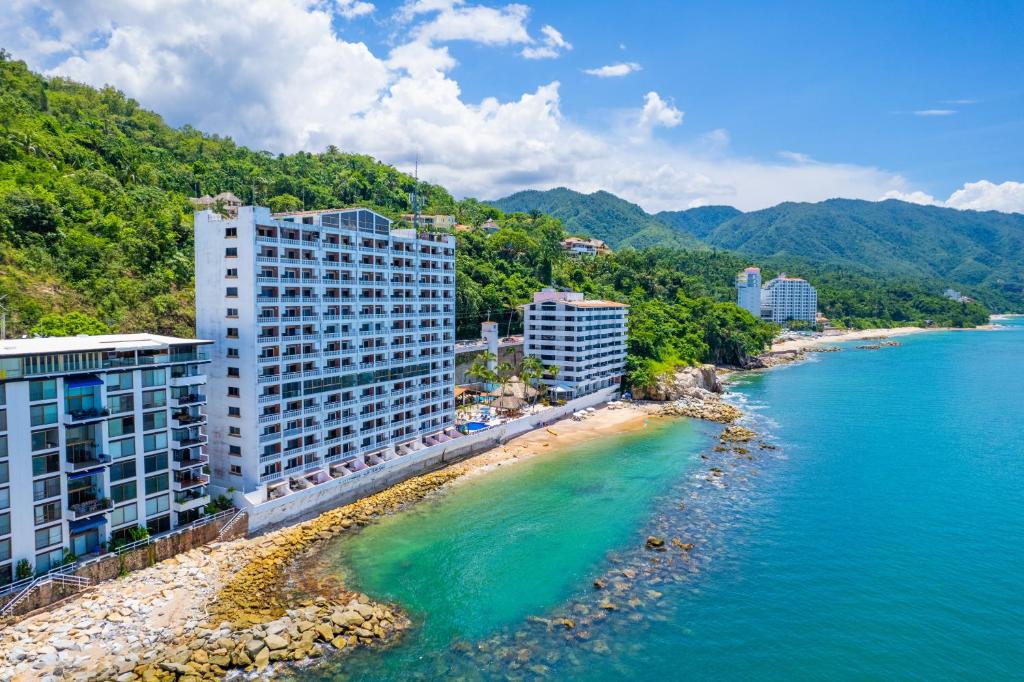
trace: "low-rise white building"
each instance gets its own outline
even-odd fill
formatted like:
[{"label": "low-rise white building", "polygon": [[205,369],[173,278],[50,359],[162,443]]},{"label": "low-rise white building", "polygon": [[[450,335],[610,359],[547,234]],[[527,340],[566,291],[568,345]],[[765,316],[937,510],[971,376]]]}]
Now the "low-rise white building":
[{"label": "low-rise white building", "polygon": [[206,354],[200,350],[208,341],[143,334],[111,335],[0,340],[0,585],[13,581],[17,563],[25,559],[37,573],[61,564],[70,554],[79,559],[102,549],[105,542],[132,540],[132,530],[141,525],[154,535],[200,518],[208,501],[203,407]]},{"label": "low-rise white building", "polygon": [[599,254],[606,254],[611,253],[611,250],[604,241],[597,239],[589,239],[577,237],[570,237],[563,240],[561,243],[563,250],[572,255],[576,255],[595,256]]},{"label": "low-rise white building", "polygon": [[444,215],[404,214],[400,217],[409,223],[422,228],[429,229],[453,229],[457,223],[455,215]]},{"label": "low-rise white building", "polygon": [[211,469],[216,486],[236,489],[253,505],[349,475],[432,444],[434,437],[454,427],[455,237],[393,228],[389,219],[365,208],[307,211],[272,215],[267,208],[243,206],[233,220],[206,211],[195,215],[197,330],[213,340],[210,390],[218,398],[209,415]]},{"label": "low-rise white building", "polygon": [[629,308],[626,304],[604,300],[585,300],[583,293],[544,289],[534,295],[534,301],[523,306],[524,322],[524,355],[537,357],[545,367],[557,367],[557,374],[546,374],[542,379],[556,397],[578,397],[619,383],[623,374],[626,351],[626,322]]}]

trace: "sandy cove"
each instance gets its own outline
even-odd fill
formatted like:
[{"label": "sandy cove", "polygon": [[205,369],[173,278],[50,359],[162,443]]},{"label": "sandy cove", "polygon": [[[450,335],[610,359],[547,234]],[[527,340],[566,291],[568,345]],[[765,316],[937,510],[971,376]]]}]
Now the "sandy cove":
[{"label": "sandy cove", "polygon": [[885,338],[903,336],[920,333],[947,330],[944,328],[898,327],[886,329],[874,329],[851,331],[783,341],[774,343],[771,348],[772,353],[783,352],[802,351],[830,344],[849,341],[870,340],[876,340]]},{"label": "sandy cove", "polygon": [[652,404],[630,404],[614,409],[604,406],[580,422],[567,418],[531,432],[451,467],[410,479],[388,489],[304,522],[254,537],[206,545],[118,579],[93,586],[50,609],[0,627],[0,680],[188,680],[219,679],[233,668],[270,674],[274,662],[318,657],[328,650],[370,646],[393,639],[409,622],[395,607],[374,603],[368,596],[340,589],[300,604],[284,603],[281,588],[285,570],[297,558],[338,535],[369,524],[377,517],[395,512],[456,481],[510,463],[585,442],[590,439],[643,428],[659,407]]}]

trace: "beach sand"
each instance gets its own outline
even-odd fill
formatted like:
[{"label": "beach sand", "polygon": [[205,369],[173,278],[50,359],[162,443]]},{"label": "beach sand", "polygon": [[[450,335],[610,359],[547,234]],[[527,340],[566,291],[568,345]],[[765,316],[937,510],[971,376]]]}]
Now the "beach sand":
[{"label": "beach sand", "polygon": [[933,331],[941,331],[945,328],[899,327],[894,328],[860,330],[828,334],[773,343],[771,352],[781,352],[806,350],[813,347],[848,341],[871,340],[894,337]]}]

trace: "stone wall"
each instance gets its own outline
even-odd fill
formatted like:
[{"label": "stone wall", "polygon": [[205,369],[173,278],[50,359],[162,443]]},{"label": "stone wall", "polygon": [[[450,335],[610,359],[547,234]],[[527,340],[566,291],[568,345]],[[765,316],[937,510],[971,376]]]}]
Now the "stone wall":
[{"label": "stone wall", "polygon": [[[116,578],[126,571],[136,571],[216,540],[219,532],[232,517],[228,516],[214,522],[193,526],[156,538],[151,544],[120,554],[110,553],[83,563],[72,574],[87,579],[93,584]],[[49,606],[63,598],[77,592],[79,588],[51,582],[40,586],[16,607],[13,615],[18,616]],[[248,514],[238,519],[220,540],[234,539],[248,534]],[[0,597],[0,608],[18,595],[18,592]]]},{"label": "stone wall", "polygon": [[550,424],[579,410],[604,403],[618,395],[618,387],[610,387],[559,406],[549,408],[537,414],[523,417],[483,431],[463,436],[455,440],[425,448],[405,456],[367,468],[353,475],[327,482],[249,507],[249,528],[253,531],[260,531],[310,518],[329,509],[344,505],[382,490],[408,478],[440,468],[482,452],[522,434]]}]

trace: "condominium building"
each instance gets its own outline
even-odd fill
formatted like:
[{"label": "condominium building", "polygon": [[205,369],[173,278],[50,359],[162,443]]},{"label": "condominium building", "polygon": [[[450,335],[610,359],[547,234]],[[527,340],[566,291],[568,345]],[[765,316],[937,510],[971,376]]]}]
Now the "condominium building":
[{"label": "condominium building", "polygon": [[545,367],[556,367],[557,373],[548,372],[542,379],[552,393],[564,397],[578,397],[619,383],[623,374],[626,351],[626,321],[629,307],[625,304],[603,300],[586,300],[581,293],[545,289],[534,294],[533,302],[524,306],[524,355],[537,357]]},{"label": "condominium building", "polygon": [[208,211],[195,214],[197,330],[214,340],[208,390],[217,398],[209,415],[211,471],[216,485],[241,491],[252,504],[345,476],[434,443],[434,437],[453,426],[455,287],[454,237],[392,228],[388,218],[363,208],[271,214],[268,208],[245,206],[230,220]]},{"label": "condominium building", "polygon": [[597,239],[588,239],[577,237],[570,237],[563,240],[561,243],[563,250],[572,255],[577,255],[594,256],[600,254],[610,254],[611,250],[604,241]]},{"label": "condominium building", "polygon": [[411,224],[426,229],[453,229],[456,225],[457,221],[455,215],[442,215],[404,214],[400,217]]},{"label": "condominium building", "polygon": [[60,564],[70,555],[80,558],[99,551],[106,542],[131,539],[134,528],[142,526],[154,535],[200,518],[208,501],[204,425],[205,341],[141,334],[0,340],[0,585],[12,581],[17,563],[24,559],[39,573]]},{"label": "condominium building", "polygon": [[815,288],[802,278],[788,277],[782,273],[765,284],[762,293],[762,317],[777,323],[784,323],[790,321],[802,321],[814,324],[816,320],[817,308],[817,297]]},{"label": "condominium building", "polygon": [[751,313],[755,318],[760,318],[762,313],[762,281],[760,268],[749,267],[737,275],[736,283],[737,291],[737,305]]}]

